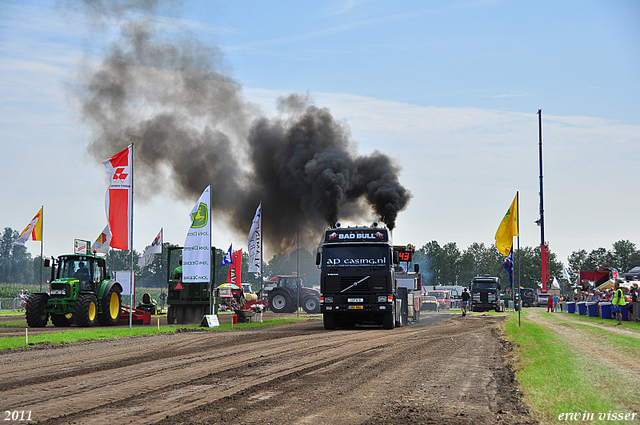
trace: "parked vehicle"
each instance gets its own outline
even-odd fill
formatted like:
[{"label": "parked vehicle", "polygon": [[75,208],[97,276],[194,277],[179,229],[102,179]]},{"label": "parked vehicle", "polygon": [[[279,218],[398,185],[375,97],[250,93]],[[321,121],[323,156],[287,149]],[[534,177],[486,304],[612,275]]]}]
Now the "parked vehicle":
[{"label": "parked vehicle", "polygon": [[264,296],[268,301],[268,305],[270,310],[276,313],[290,313],[295,312],[298,307],[302,307],[304,311],[311,314],[315,314],[320,312],[320,292],[313,288],[302,286],[301,280],[294,275],[278,275],[265,282],[264,289],[268,294]]},{"label": "parked vehicle", "polygon": [[425,311],[434,311],[439,312],[440,310],[440,305],[436,297],[434,296],[423,296],[422,303],[422,310]]},{"label": "parked vehicle", "polygon": [[451,296],[451,292],[448,290],[444,290],[439,289],[435,290],[426,290],[425,296],[432,296],[436,297],[440,305],[440,308],[449,309],[451,308],[452,299]]}]

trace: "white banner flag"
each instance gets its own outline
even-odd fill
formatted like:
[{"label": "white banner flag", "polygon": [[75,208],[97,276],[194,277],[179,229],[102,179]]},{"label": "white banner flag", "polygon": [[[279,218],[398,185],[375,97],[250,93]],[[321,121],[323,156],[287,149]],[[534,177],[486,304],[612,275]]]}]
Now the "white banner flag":
[{"label": "white banner flag", "polygon": [[92,252],[107,254],[109,250],[112,237],[109,224],[108,223],[91,247]]},{"label": "white banner flag", "polygon": [[563,277],[567,279],[570,283],[571,281],[571,277],[569,273],[564,264],[562,266]]},{"label": "white banner flag", "polygon": [[262,248],[261,225],[262,222],[261,217],[261,203],[256,211],[248,237],[248,250],[249,260],[248,273],[261,273],[262,259]]},{"label": "white banner flag", "polygon": [[162,252],[163,236],[163,229],[161,229],[159,233],[149,247],[140,258],[138,262],[138,267],[145,267],[150,265],[153,261],[154,255]]},{"label": "white banner flag", "polygon": [[559,288],[560,288],[559,282],[558,281],[556,277],[554,277],[552,283],[554,287]]},{"label": "white banner flag", "polygon": [[210,261],[211,257],[210,253],[211,245],[210,222],[210,186],[208,186],[202,194],[200,198],[190,213],[190,217],[192,223],[187,234],[183,250],[183,270],[182,281],[186,283],[209,282],[211,267]]}]

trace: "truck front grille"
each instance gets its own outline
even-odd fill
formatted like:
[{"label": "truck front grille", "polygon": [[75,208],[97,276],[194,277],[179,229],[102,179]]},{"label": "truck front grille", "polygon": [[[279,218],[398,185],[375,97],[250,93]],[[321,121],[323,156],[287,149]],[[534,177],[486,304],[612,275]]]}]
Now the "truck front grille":
[{"label": "truck front grille", "polygon": [[[343,293],[346,295],[369,294],[373,292],[383,292],[387,290],[387,275],[371,275],[368,279],[361,280],[370,275],[358,275],[356,276],[327,276],[325,282],[325,293],[330,294],[340,293],[346,289],[348,289]],[[356,282],[361,282],[354,286],[353,286]]]}]

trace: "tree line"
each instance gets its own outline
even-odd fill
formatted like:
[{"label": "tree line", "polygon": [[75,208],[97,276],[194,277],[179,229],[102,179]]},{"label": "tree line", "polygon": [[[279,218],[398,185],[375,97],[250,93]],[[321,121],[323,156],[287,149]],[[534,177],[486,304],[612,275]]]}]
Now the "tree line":
[{"label": "tree line", "polygon": [[[441,245],[436,241],[431,241],[415,251],[413,262],[419,264],[424,285],[468,285],[475,276],[488,275],[500,277],[504,287],[508,286],[509,278],[504,266],[505,259],[493,245],[487,246],[483,243],[474,243],[465,249],[460,249],[454,241]],[[584,250],[575,251],[568,257],[567,266],[573,286],[577,283],[579,272],[594,270],[603,267],[613,267],[624,273],[636,266],[640,266],[640,253],[635,244],[626,239],[614,243],[612,249],[599,248],[588,253]],[[15,246],[11,243],[18,238],[19,232],[10,228],[5,228],[0,239],[0,283],[40,284],[40,256],[33,257],[24,246]],[[110,250],[105,257],[110,270],[130,270],[133,259],[137,287],[162,287],[166,284],[167,276],[178,264],[178,256],[172,256],[171,264],[167,264],[169,248],[178,246],[164,242],[162,255],[155,255],[152,264],[146,267],[138,267],[137,263],[142,254],[137,251]],[[277,275],[300,275],[307,286],[318,285],[320,273],[315,264],[315,253],[300,249],[274,255],[268,262],[263,262],[263,275],[265,279]],[[522,287],[536,289],[541,281],[541,264],[540,247],[524,247],[514,250],[514,284],[518,283],[518,269]],[[215,283],[226,283],[228,266],[219,267],[226,251],[215,247]],[[251,283],[255,291],[260,289],[260,276],[248,272],[248,253],[242,252],[242,281]],[[562,264],[552,252],[550,258],[550,277],[557,277],[559,282],[567,288],[568,284],[562,277]],[[43,280],[50,279],[50,270],[44,268]]]},{"label": "tree line", "polygon": [[[487,275],[500,277],[504,287],[509,285],[509,275],[504,267],[505,259],[493,245],[487,247],[482,243],[473,243],[465,250],[460,250],[454,241],[440,246],[437,241],[433,241],[416,250],[413,263],[419,263],[424,285],[457,285],[468,286],[475,276]],[[550,253],[549,262],[551,280],[555,276],[564,289],[577,284],[580,271],[592,271],[604,267],[615,268],[622,273],[627,272],[636,266],[640,266],[640,253],[635,244],[627,240],[621,240],[614,243],[612,249],[599,248],[588,253],[584,250],[574,251],[569,257],[565,266],[571,277],[571,283],[563,279],[562,264],[554,253]],[[541,259],[541,246],[514,248],[514,285],[517,285],[519,275],[521,287],[537,289],[542,282]]]}]

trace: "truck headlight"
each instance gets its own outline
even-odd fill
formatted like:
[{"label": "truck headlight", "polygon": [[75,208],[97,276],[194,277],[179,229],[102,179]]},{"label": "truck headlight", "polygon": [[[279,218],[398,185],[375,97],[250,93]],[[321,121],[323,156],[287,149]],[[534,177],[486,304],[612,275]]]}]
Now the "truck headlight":
[{"label": "truck headlight", "polygon": [[330,304],[334,302],[334,301],[333,297],[324,297],[324,302]]},{"label": "truck headlight", "polygon": [[387,301],[387,296],[378,296],[377,298],[377,302],[380,303],[386,303]]}]

